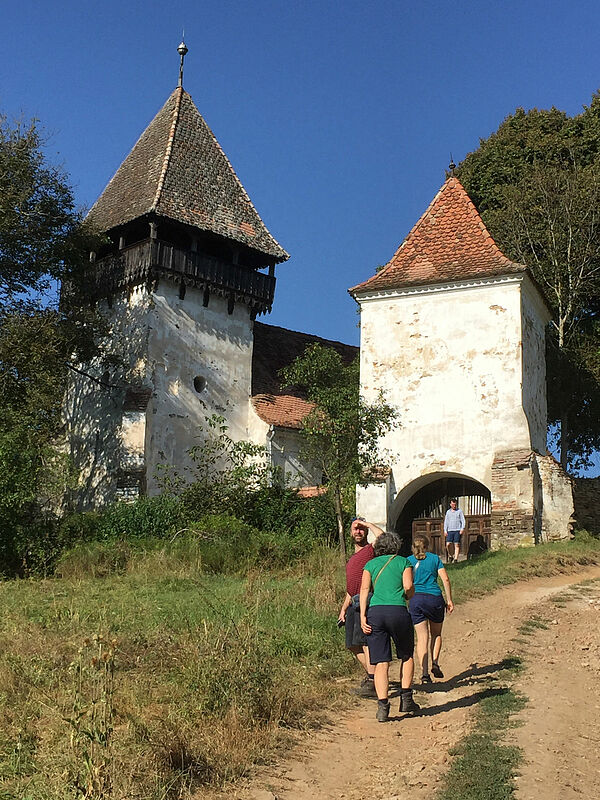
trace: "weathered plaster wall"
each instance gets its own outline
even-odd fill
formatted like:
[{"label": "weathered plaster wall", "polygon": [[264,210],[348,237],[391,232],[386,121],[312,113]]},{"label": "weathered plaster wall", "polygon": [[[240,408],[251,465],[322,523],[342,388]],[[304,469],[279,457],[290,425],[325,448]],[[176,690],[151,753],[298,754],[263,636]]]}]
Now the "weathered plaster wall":
[{"label": "weathered plaster wall", "polygon": [[300,432],[295,430],[275,427],[267,441],[267,449],[270,456],[272,465],[279,468],[286,484],[292,487],[312,486],[321,484],[323,475],[321,470],[317,465],[308,463],[301,457],[302,443]]},{"label": "weathered plaster wall", "polygon": [[[490,285],[451,287],[424,292],[415,291],[394,297],[381,297],[361,300],[361,388],[367,399],[373,399],[382,388],[386,397],[399,411],[401,425],[386,436],[381,444],[393,454],[393,482],[398,492],[410,482],[430,473],[445,472],[468,476],[490,487],[493,455],[498,450],[531,450],[530,426],[523,407],[522,386],[522,305],[520,284],[515,280]],[[535,351],[535,336],[531,333],[530,350]]]},{"label": "weathered plaster wall", "polygon": [[[148,317],[148,370],[153,391],[147,410],[145,441],[148,493],[153,494],[159,491],[155,476],[157,465],[168,464],[180,469],[190,464],[187,451],[200,441],[198,437],[206,419],[214,414],[224,416],[229,428],[228,434],[235,440],[247,439],[252,355],[252,324],[248,307],[236,303],[232,315],[227,312],[227,300],[211,295],[208,307],[202,306],[203,293],[193,287],[188,288],[182,301],[179,297],[178,286],[162,280],[153,294]],[[194,378],[199,378],[202,385],[201,392],[194,387]]]},{"label": "weathered plaster wall", "polygon": [[538,541],[545,542],[564,540],[570,538],[571,534],[574,509],[572,480],[564,471],[558,462],[550,455],[535,455],[542,486],[542,507],[541,524]]},{"label": "weathered plaster wall", "polygon": [[115,297],[111,307],[104,301],[98,310],[108,319],[110,326],[105,347],[111,366],[95,361],[81,367],[90,377],[73,374],[66,392],[64,411],[69,453],[81,473],[74,503],[79,508],[98,506],[115,499],[121,478],[130,469],[142,471],[145,433],[145,413],[137,407],[126,410],[128,390],[131,386],[148,387],[147,351],[148,333],[148,317],[151,301],[149,292],[142,286]]},{"label": "weathered plaster wall", "polygon": [[541,301],[539,294],[527,277],[522,284],[522,343],[523,363],[522,386],[523,406],[529,426],[531,447],[539,453],[546,453],[547,419],[545,329],[550,317],[547,310]]}]

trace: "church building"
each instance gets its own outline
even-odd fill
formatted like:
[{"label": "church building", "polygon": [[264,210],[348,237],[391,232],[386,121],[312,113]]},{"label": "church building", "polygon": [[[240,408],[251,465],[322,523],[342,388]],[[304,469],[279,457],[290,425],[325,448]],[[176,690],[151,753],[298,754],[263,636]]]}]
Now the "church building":
[{"label": "church building", "polygon": [[[70,454],[81,475],[75,503],[80,509],[159,492],[161,470],[172,466],[182,474],[191,463],[188,453],[213,415],[224,418],[231,438],[259,444],[293,487],[320,485],[324,477],[314,465],[302,463],[299,431],[310,406],[303,397],[280,385],[278,373],[314,342],[334,347],[347,363],[357,356],[357,348],[259,322],[257,317],[270,311],[274,298],[276,266],[288,260],[288,254],[267,229],[215,137],[182,85],[185,45],[181,43],[180,83],[148,126],[88,214],[90,222],[107,235],[107,245],[90,259],[88,290],[107,320],[106,360],[84,365],[68,389],[65,414]],[[452,174],[385,268],[350,290],[361,310],[361,392],[368,401],[383,390],[387,401],[397,409],[400,424],[383,438],[390,470],[357,489],[357,513],[401,534],[407,546],[414,532],[428,532],[438,553],[443,549],[442,521],[450,496],[457,496],[467,521],[466,546],[480,535],[492,546],[528,544],[567,536],[573,507],[571,482],[546,449],[545,329],[550,317],[540,290],[526,266],[512,262],[500,252],[458,179]]]},{"label": "church building", "polygon": [[[248,440],[265,447],[272,464],[279,467],[291,486],[319,485],[323,476],[314,466],[301,464],[299,428],[310,407],[302,397],[282,390],[277,373],[314,342],[335,347],[347,361],[357,356],[357,348],[258,322],[255,317],[270,311],[274,296],[276,265],[288,260],[288,254],[268,231],[218,142],[182,85],[183,61],[187,49],[182,42],[180,83],[148,126],[88,214],[88,221],[107,235],[110,245],[91,257],[88,290],[109,323],[104,363],[87,364],[68,389],[65,412],[69,451],[82,476],[76,494],[77,507],[87,508],[160,490],[159,480],[162,467],[174,467],[181,475],[191,464],[188,454],[212,415],[223,417],[233,440]],[[106,370],[106,354],[112,366]]]}]

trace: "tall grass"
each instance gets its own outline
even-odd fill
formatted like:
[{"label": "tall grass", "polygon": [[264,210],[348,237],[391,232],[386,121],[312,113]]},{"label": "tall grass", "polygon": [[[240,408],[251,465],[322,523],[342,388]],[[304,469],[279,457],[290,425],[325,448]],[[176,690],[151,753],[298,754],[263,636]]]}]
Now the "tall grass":
[{"label": "tall grass", "polygon": [[[335,624],[344,585],[337,552],[321,548],[287,566],[266,570],[266,550],[253,550],[228,561],[229,573],[213,574],[200,538],[193,536],[121,545],[98,544],[74,551],[62,563],[62,578],[0,583],[0,799],[60,800],[85,796],[82,787],[90,786],[88,797],[139,798],[145,800],[184,798],[205,784],[221,785],[248,773],[252,766],[271,758],[295,730],[319,723],[326,708],[347,702],[336,678],[349,675],[355,668]],[[580,564],[600,563],[600,542],[590,541],[495,553],[449,568],[457,601],[480,595],[519,578],[576,570]],[[110,675],[99,661],[105,651],[95,653],[99,641],[110,642]]]}]

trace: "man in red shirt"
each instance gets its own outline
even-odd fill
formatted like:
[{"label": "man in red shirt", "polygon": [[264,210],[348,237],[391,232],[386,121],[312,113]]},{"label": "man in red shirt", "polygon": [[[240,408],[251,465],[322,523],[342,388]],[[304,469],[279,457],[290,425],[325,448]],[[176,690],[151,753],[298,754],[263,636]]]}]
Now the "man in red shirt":
[{"label": "man in red shirt", "polygon": [[368,543],[368,534],[372,533],[374,539],[383,533],[382,529],[360,518],[356,518],[352,521],[350,533],[355,545],[354,552],[346,564],[346,594],[339,615],[339,624],[345,624],[346,648],[354,654],[367,674],[355,693],[364,697],[377,697],[374,686],[374,669],[370,663],[366,637],[361,628],[359,611],[352,601],[353,596],[358,596],[365,564],[374,557],[372,544]]}]

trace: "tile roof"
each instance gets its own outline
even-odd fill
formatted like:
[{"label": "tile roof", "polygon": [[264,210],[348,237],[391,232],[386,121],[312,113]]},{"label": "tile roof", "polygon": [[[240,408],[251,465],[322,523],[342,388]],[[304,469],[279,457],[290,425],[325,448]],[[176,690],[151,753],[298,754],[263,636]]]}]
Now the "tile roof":
[{"label": "tile roof", "polygon": [[279,261],[285,261],[289,256],[267,230],[225,154],[187,92],[178,86],[148,126],[90,211],[88,216],[100,229],[107,231],[147,214],[152,213],[240,242]]},{"label": "tile roof", "polygon": [[457,178],[450,175],[426,211],[413,228],[387,265],[376,275],[349,290],[353,294],[360,294],[367,291],[388,290],[415,285],[423,285],[526,272],[527,268],[523,265],[514,263],[502,254],[486,228],[474,205]]},{"label": "tile roof", "polygon": [[299,429],[303,420],[313,408],[300,391],[289,387],[282,387],[278,375],[279,371],[293,362],[295,358],[303,354],[307,346],[316,343],[333,348],[341,355],[345,363],[349,363],[358,356],[359,348],[353,346],[307,334],[261,323],[254,322],[254,340],[252,364],[252,401],[255,411],[262,420],[275,426]]}]

